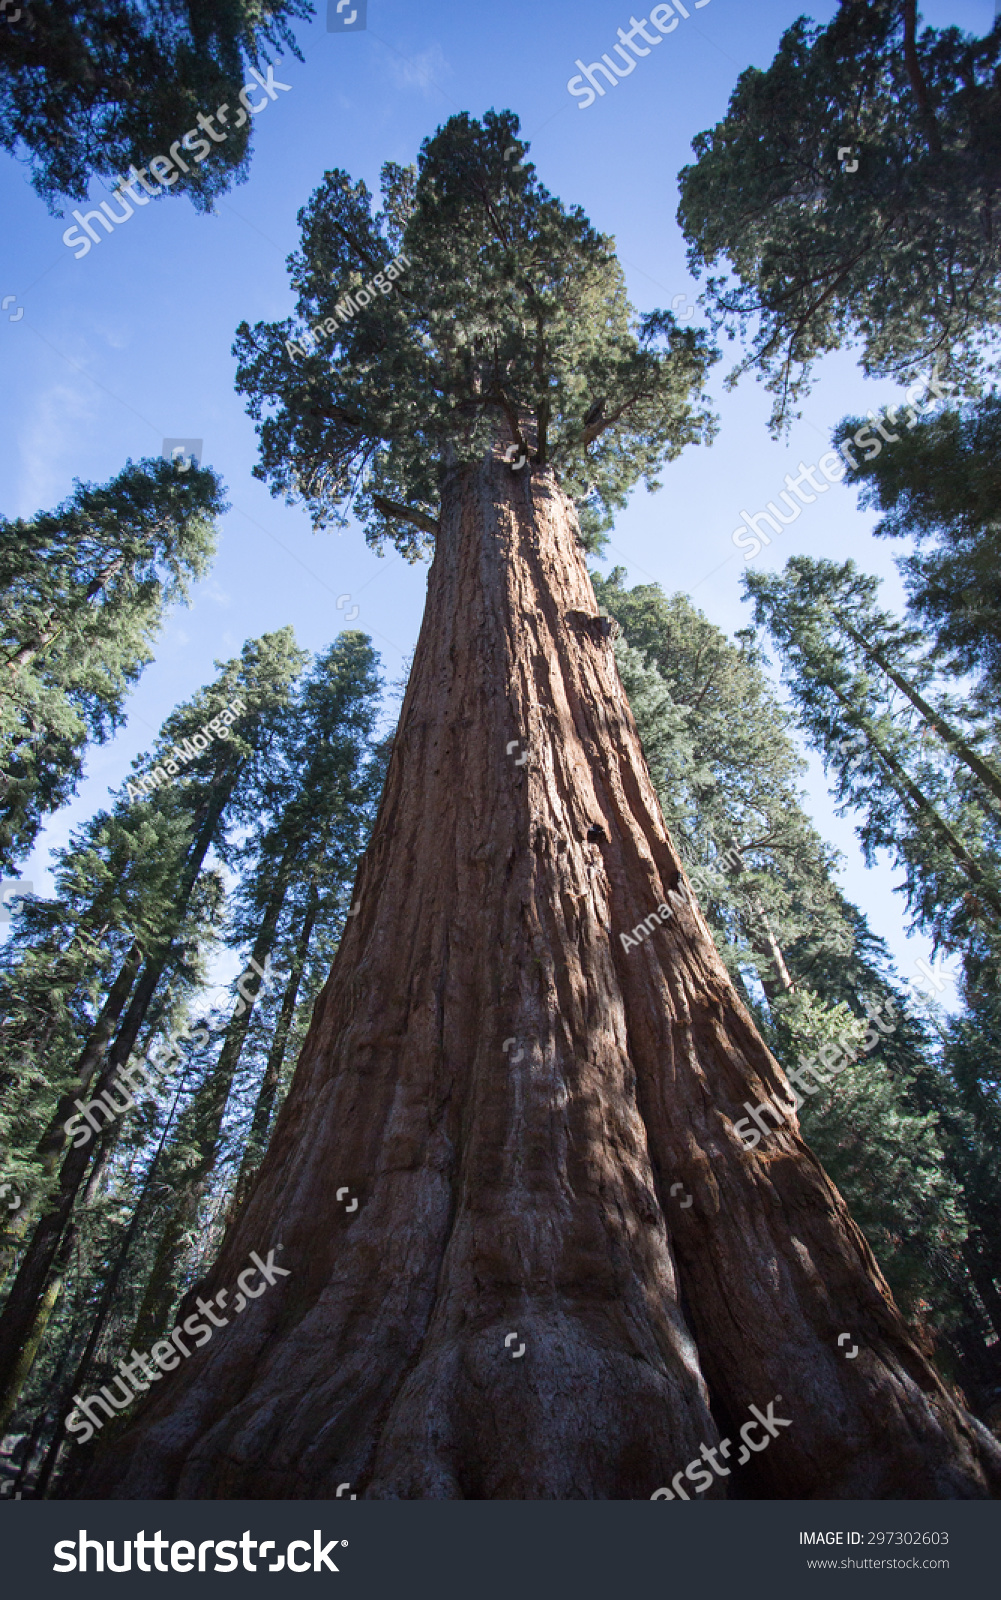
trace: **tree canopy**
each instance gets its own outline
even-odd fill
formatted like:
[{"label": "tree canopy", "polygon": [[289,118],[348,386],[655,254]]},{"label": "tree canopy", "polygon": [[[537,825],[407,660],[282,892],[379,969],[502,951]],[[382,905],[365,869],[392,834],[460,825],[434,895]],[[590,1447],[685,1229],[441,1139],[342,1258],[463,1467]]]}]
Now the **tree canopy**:
[{"label": "tree canopy", "polygon": [[[917,547],[898,559],[912,613],[931,629],[940,655],[955,672],[976,674],[995,705],[1001,684],[1001,396],[990,394],[977,403],[951,408],[911,429],[901,428],[889,447],[870,460],[861,458],[845,480],[862,486],[861,505],[883,512],[873,531],[877,537],[911,538]],[[845,418],[837,427],[836,443],[857,431],[862,419]]]},{"label": "tree canopy", "polygon": [[724,120],[692,141],[697,161],[682,170],[679,215],[694,272],[726,262],[735,276],[710,275],[705,296],[711,324],[749,341],[748,354],[730,377],[755,369],[775,397],[772,424],[781,429],[809,387],[809,371],[817,356],[859,342],[866,373],[912,379],[940,358],[943,372],[974,394],[986,373],[996,370],[996,327],[1001,309],[996,211],[1001,173],[1001,24],[980,40],[955,28],[918,30],[916,0],[843,0],[831,24],[820,29],[801,17],[786,32],[769,69],[748,68],[740,75]]},{"label": "tree canopy", "polygon": [[[260,426],[261,462],[254,470],[276,493],[302,493],[317,528],[355,508],[375,546],[388,536],[410,560],[431,547],[437,524],[442,473],[480,458],[502,429],[531,465],[550,465],[581,511],[582,526],[592,538],[608,526],[638,478],[657,488],[657,471],[689,442],[712,437],[712,420],[703,403],[702,382],[715,353],[702,332],[680,327],[670,312],[633,313],[610,238],[597,232],[578,207],[568,209],[537,182],[512,112],[487,113],[482,122],[458,114],[422,146],[418,170],[387,163],[382,170],[382,210],[374,213],[368,188],[339,170],[330,171],[299,216],[303,246],[290,260],[297,314],[278,323],[240,324],[234,348],[239,360],[237,382]],[[301,326],[315,330],[320,348],[300,356],[291,349]],[[400,251],[407,262],[396,280],[383,273]],[[357,315],[345,310],[350,295],[358,295]],[[379,287],[370,302],[366,279]]]},{"label": "tree canopy", "polygon": [[0,784],[0,861],[6,869],[29,852],[44,816],[69,799],[82,772],[82,753],[88,739],[103,741],[123,722],[125,695],[152,657],[152,644],[169,605],[186,600],[189,582],[205,573],[215,549],[215,518],[225,509],[220,480],[209,467],[179,471],[174,464],[154,457],[126,465],[107,485],[77,483],[72,495],[57,509],[28,518],[0,519],[0,747],[4,768]]},{"label": "tree canopy", "polygon": [[839,807],[860,812],[859,837],[870,866],[880,850],[888,850],[905,870],[904,892],[915,920],[947,948],[973,948],[986,938],[994,949],[1001,932],[1001,882],[997,871],[1001,777],[989,726],[964,716],[963,707],[943,694],[918,633],[878,607],[878,580],[859,572],[852,562],[839,564],[792,557],[782,575],[755,572],[744,578],[759,623],[767,628],[778,649],[802,728],[833,774]]},{"label": "tree canopy", "polygon": [[300,58],[289,22],[313,16],[311,0],[203,0],[196,6],[184,0],[158,0],[156,6],[120,0],[32,0],[18,29],[3,28],[0,58],[0,146],[28,161],[35,190],[57,211],[59,197],[86,198],[91,175],[112,176],[167,152],[203,114],[210,118],[224,101],[234,109],[224,142],[213,139],[211,161],[193,163],[171,183],[175,193],[187,193],[198,209],[211,210],[215,198],[247,175],[252,120],[237,102],[248,69],[286,49]]}]

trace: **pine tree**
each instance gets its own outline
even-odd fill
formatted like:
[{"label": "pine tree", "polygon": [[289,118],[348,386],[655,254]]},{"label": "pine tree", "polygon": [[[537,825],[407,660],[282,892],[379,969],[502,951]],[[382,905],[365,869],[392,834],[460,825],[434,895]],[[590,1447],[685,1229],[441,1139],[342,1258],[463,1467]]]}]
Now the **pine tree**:
[{"label": "pine tree", "polygon": [[865,372],[914,379],[942,360],[942,374],[973,393],[993,366],[992,335],[1000,310],[996,211],[1001,114],[1001,26],[979,40],[956,28],[920,30],[915,0],[843,0],[827,27],[814,27],[802,16],[783,35],[776,58],[766,72],[752,66],[741,73],[724,119],[692,142],[698,160],[681,172],[679,218],[689,242],[693,271],[727,264],[732,271],[708,278],[706,301],[712,325],[749,338],[750,352],[735,372],[756,369],[775,398],[772,425],[781,428],[808,387],[810,366],[823,353],[859,341]]},{"label": "pine tree", "polygon": [[[808,738],[833,774],[840,807],[860,813],[858,833],[870,864],[884,848],[906,869],[904,889],[915,923],[932,933],[938,945],[962,953],[967,1013],[949,1024],[936,1063],[925,1070],[904,1069],[908,1099],[918,1112],[935,1116],[949,1174],[961,1188],[970,1228],[959,1266],[940,1250],[931,1266],[951,1273],[964,1304],[964,1326],[953,1330],[968,1368],[983,1367],[983,1335],[998,1315],[992,1263],[998,1259],[996,1142],[998,1103],[990,1067],[997,990],[999,821],[991,786],[964,757],[955,733],[976,750],[984,730],[948,698],[916,633],[878,609],[878,583],[853,567],[795,557],[781,575],[751,574],[747,580],[759,623],[766,625],[782,656],[783,670]],[[917,685],[935,700],[927,717],[921,711]],[[944,719],[950,738],[931,737]],[[972,1059],[985,1065],[971,1074]]]},{"label": "pine tree", "polygon": [[201,113],[211,121],[216,106],[228,101],[232,114],[222,116],[209,145],[212,158],[203,166],[207,152],[189,154],[183,169],[178,162],[170,190],[189,193],[198,209],[211,209],[214,198],[247,175],[252,120],[237,100],[248,71],[285,49],[302,60],[288,22],[314,14],[309,0],[267,0],[262,4],[203,0],[195,10],[175,0],[148,9],[118,0],[31,0],[17,28],[7,29],[0,68],[0,145],[13,153],[28,152],[34,189],[52,204],[60,195],[85,200],[91,174],[109,176],[168,152]]},{"label": "pine tree", "polygon": [[[932,666],[918,648],[918,636],[877,607],[878,581],[858,572],[855,566],[794,557],[781,575],[750,573],[745,580],[758,623],[765,626],[781,652],[784,674],[808,737],[836,777],[836,800],[863,815],[858,832],[868,862],[886,848],[906,870],[904,893],[917,922],[951,948],[1001,937],[1001,880],[997,867],[1001,811],[995,808],[994,785],[1001,764],[988,752],[984,760],[976,747],[990,730],[962,726],[962,709],[956,705],[920,710]],[[949,739],[936,737],[944,725]]]},{"label": "pine tree", "polygon": [[[329,906],[321,917],[316,885],[321,872],[334,908],[353,877],[373,798],[366,780],[366,747],[375,720],[376,658],[364,634],[342,633],[303,684],[296,706],[288,709],[281,751],[273,753],[263,799],[266,815],[238,851],[242,880],[231,940],[252,945],[215,1066],[200,1090],[194,1153],[162,1234],[133,1340],[141,1349],[163,1324],[172,1306],[183,1261],[183,1241],[192,1236],[201,1203],[216,1170],[223,1146],[223,1128],[240,1062],[258,1004],[284,971],[279,930],[283,917],[296,926],[293,1007],[318,916],[322,927],[329,919]],[[258,1102],[256,1140],[262,1145],[284,1057],[274,1040]],[[296,914],[295,901],[307,900],[303,921]]]},{"label": "pine tree", "polygon": [[223,509],[220,481],[210,469],[193,468],[184,474],[163,460],[149,459],[127,466],[106,485],[77,484],[72,496],[57,509],[28,519],[0,520],[0,700],[0,867],[6,872],[30,851],[44,818],[72,796],[82,771],[82,754],[88,738],[102,743],[124,721],[124,696],[152,657],[151,645],[169,606],[186,598],[188,583],[206,570],[214,550],[214,519]]},{"label": "pine tree", "polygon": [[[119,804],[124,810],[142,794],[175,793],[189,814],[182,861],[176,862],[173,894],[146,937],[134,937],[108,989],[101,1009],[72,1068],[72,1087],[63,1093],[39,1143],[38,1154],[49,1176],[59,1175],[35,1225],[0,1317],[0,1392],[11,1405],[24,1375],[25,1351],[31,1348],[45,1301],[46,1286],[70,1226],[75,1204],[95,1153],[93,1139],[82,1140],[84,1115],[97,1132],[131,1098],[121,1078],[158,990],[173,965],[184,958],[183,928],[191,913],[210,848],[224,857],[227,828],[252,816],[256,793],[274,741],[274,727],[305,658],[295,646],[291,628],[246,643],[241,658],[223,665],[218,680],[168,717],[154,751],[152,772],[127,785]],[[89,1095],[89,1112],[75,1113],[78,1096]]]},{"label": "pine tree", "polygon": [[[241,1315],[238,1340],[215,1337],[163,1383],[82,1484],[85,1496],[328,1496],[346,1478],[368,1498],[645,1498],[757,1400],[780,1394],[795,1425],[727,1487],[773,1496],[988,1495],[1001,1455],[959,1410],[910,1336],[858,1228],[796,1131],[791,1094],[732,985],[701,912],[686,904],[639,950],[623,950],[618,935],[687,886],[653,791],[583,559],[575,502],[585,503],[590,538],[630,491],[706,429],[697,402],[711,350],[666,313],[632,316],[610,244],[509,161],[518,125],[508,113],[453,118],[423,147],[418,175],[387,169],[383,218],[372,218],[365,188],[331,172],[303,214],[303,249],[293,268],[304,314],[323,317],[329,348],[302,357],[285,347],[291,323],[238,331],[239,380],[261,420],[262,472],[278,493],[328,467],[312,508],[318,523],[353,502],[374,541],[393,534],[411,555],[435,539],[427,607],[375,829],[355,888],[350,919],[254,1187],[207,1276],[207,1289],[232,1285],[251,1252],[283,1244],[282,1276]],[[762,1156],[734,1131],[745,1101],[776,1097],[787,1113]],[[531,1355],[533,1382],[514,1381],[504,1337],[515,1327]],[[845,1363],[835,1341],[840,1326],[864,1329],[868,1361]],[[359,312],[335,310],[362,277]],[[682,1210],[671,1191],[680,1181],[694,1200]]]},{"label": "pine tree", "polygon": [[[9,1131],[28,1177],[28,1201],[20,1215],[12,1254],[21,1261],[0,1321],[4,1366],[3,1416],[8,1416],[32,1368],[62,1293],[66,1271],[74,1259],[78,1276],[92,1230],[89,1214],[93,1194],[113,1156],[123,1126],[117,1120],[105,1125],[108,1112],[96,1096],[89,1102],[95,1135],[81,1146],[76,1137],[86,1124],[76,1112],[86,1100],[88,1075],[108,1084],[112,1104],[126,1112],[132,1099],[123,1082],[113,1083],[100,1061],[136,974],[143,944],[154,942],[167,924],[175,926],[176,879],[183,874],[189,822],[178,807],[144,808],[129,824],[123,817],[99,814],[62,858],[58,879],[80,890],[101,876],[114,895],[118,917],[135,924],[117,932],[105,924],[106,951],[96,951],[85,934],[85,951],[94,969],[89,975],[90,1008],[75,1012],[76,1030],[61,1040],[62,1051],[19,1048],[23,1082],[7,1090]],[[209,873],[189,898],[170,986],[158,1006],[158,1024],[177,993],[198,978],[198,948],[213,936],[221,905],[220,883]],[[20,993],[22,969],[27,965],[40,976],[45,967],[37,946],[10,967],[9,991]],[[81,942],[82,922],[73,930],[72,892],[48,911],[68,917],[70,952]],[[94,1025],[93,1013],[103,983],[109,994]],[[49,964],[59,970],[59,953],[52,951]]]},{"label": "pine tree", "polygon": [[[856,469],[849,470],[846,481],[862,486],[861,505],[883,512],[873,531],[877,537],[912,537],[919,548],[897,560],[908,591],[909,610],[933,635],[939,658],[956,673],[976,675],[987,704],[996,708],[1001,687],[1001,468],[1001,397],[992,394],[978,403],[947,410],[928,420],[889,418],[896,431],[891,448],[858,455]],[[861,419],[845,418],[835,432],[836,445],[858,431]]]},{"label": "pine tree", "polygon": [[117,1379],[116,1367],[135,1316],[142,1280],[149,1267],[149,1239],[179,1166],[185,1160],[184,1115],[209,1061],[211,1017],[191,1018],[197,983],[177,990],[160,1020],[167,1036],[178,1041],[176,1078],[165,1090],[162,1104],[145,1099],[123,1120],[114,1149],[91,1172],[74,1225],[76,1237],[64,1271],[65,1289],[47,1329],[44,1346],[21,1396],[14,1423],[26,1429],[21,1483],[42,1498],[62,1447],[72,1447],[59,1472],[62,1490],[72,1485],[89,1458],[66,1428],[74,1394]]}]

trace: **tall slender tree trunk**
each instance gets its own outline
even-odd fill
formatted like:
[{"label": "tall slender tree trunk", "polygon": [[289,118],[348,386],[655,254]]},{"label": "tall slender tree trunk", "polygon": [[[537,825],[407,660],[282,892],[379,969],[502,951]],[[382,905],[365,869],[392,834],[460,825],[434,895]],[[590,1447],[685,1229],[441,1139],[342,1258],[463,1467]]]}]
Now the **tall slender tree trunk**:
[{"label": "tall slender tree trunk", "polygon": [[[52,1314],[62,1295],[67,1271],[78,1240],[78,1231],[72,1220],[62,1233],[44,1292],[41,1297],[29,1335],[19,1351],[16,1365],[0,1410],[0,1436],[4,1431],[22,1390],[31,1372]],[[88,1176],[83,1205],[92,1204],[114,1143],[114,1130],[109,1130],[100,1143]]]},{"label": "tall slender tree trunk", "polygon": [[874,661],[911,703],[927,723],[978,778],[995,800],[1001,800],[1001,777],[962,736],[958,730],[921,695],[920,691],[893,665],[884,652],[857,632],[841,613],[833,611],[835,619],[866,657]]},{"label": "tall slender tree trunk", "polygon": [[[730,1459],[708,1494],[852,1498],[984,1497],[1001,1485],[1001,1449],[955,1405],[903,1323],[864,1239],[798,1132],[789,1088],[736,995],[698,907],[682,907],[636,949],[618,938],[665,900],[681,878],[577,543],[572,507],[546,468],[513,473],[497,449],[481,466],[448,474],[425,615],[376,828],[354,892],[361,908],[345,932],[251,1197],[228,1234],[207,1285],[232,1291],[253,1250],[287,1271],[166,1379],[84,1480],[82,1497],[329,1498],[345,1479],[364,1498],[647,1498],[726,1434]],[[771,1404],[792,1425],[739,1467],[737,1429]],[[781,1126],[749,1152],[733,1125],[766,1098],[785,1108]],[[847,1329],[860,1352],[847,1362],[837,1337]]]},{"label": "tall slender tree trunk", "polygon": [[286,1049],[319,905],[319,896],[315,881],[311,885],[304,919],[297,938],[292,967],[285,986],[274,1035],[255,1104],[251,1125],[234,1193],[232,1211],[233,1217],[246,1198],[264,1152],[273,1109],[284,1063]]},{"label": "tall slender tree trunk", "polygon": [[[758,895],[752,893],[746,898],[750,913],[741,919],[753,952],[761,961],[759,975],[766,998],[771,1003],[782,994],[793,991],[794,986],[783,952],[763,903]],[[747,870],[739,851],[732,871],[738,879]]]},{"label": "tall slender tree trunk", "polygon": [[[216,1067],[196,1096],[197,1125],[194,1136],[197,1152],[179,1185],[159,1242],[133,1335],[134,1343],[141,1348],[155,1341],[175,1300],[179,1258],[183,1255],[185,1238],[196,1223],[200,1204],[218,1156],[222,1126],[234,1078],[263,979],[254,975],[255,991],[232,1016],[226,1030]],[[254,943],[251,960],[259,969],[270,953],[288,886],[288,866],[295,847],[290,846],[281,864]]]},{"label": "tall slender tree trunk", "polygon": [[[58,1189],[37,1222],[0,1316],[0,1418],[8,1417],[33,1363],[43,1328],[55,1302],[46,1302],[47,1281],[71,1215],[73,1203],[95,1151],[92,1142],[80,1147],[71,1147],[62,1160]],[[53,1171],[67,1138],[61,1120],[74,1114],[76,1093],[86,1091],[107,1047],[108,1038],[123,1011],[143,954],[138,944],[133,944],[126,956],[78,1061],[76,1086],[61,1098],[57,1111],[39,1145],[47,1173]]]},{"label": "tall slender tree trunk", "polygon": [[150,1193],[156,1179],[169,1132],[177,1110],[185,1079],[182,1073],[157,1147],[144,1179],[129,1225],[103,1287],[84,1348],[69,1383],[61,1393],[57,1413],[57,1426],[36,1482],[37,1498],[44,1498],[64,1444],[70,1443],[62,1427],[62,1419],[69,1411],[74,1396],[82,1390],[116,1295]]},{"label": "tall slender tree trunk", "polygon": [[[65,621],[61,619],[58,612],[53,611],[31,641],[9,655],[5,664],[15,676],[18,669],[30,663],[65,627]],[[110,580],[125,565],[125,556],[117,558],[101,570],[85,591],[83,601],[85,605],[95,598]],[[3,687],[3,681],[0,677],[0,693]]]},{"label": "tall slender tree trunk", "polygon": [[[897,792],[910,804],[919,824],[929,827],[945,846],[984,904],[989,908],[995,925],[1001,927],[1001,896],[950,826],[912,778],[898,758],[878,742],[870,728],[863,727],[869,746],[890,773]],[[850,701],[832,682],[827,687],[850,715],[855,714]]]},{"label": "tall slender tree trunk", "polygon": [[[37,1351],[32,1329],[45,1311],[45,1285],[93,1153],[91,1144],[73,1145],[62,1155],[58,1189],[37,1223],[0,1317],[0,1412],[9,1414],[30,1368],[24,1369],[23,1350],[30,1344]],[[88,1093],[99,1064],[104,1061],[93,1087],[93,1100],[114,1086],[118,1070],[126,1064],[171,953],[170,939],[166,937],[157,953],[146,958],[138,983],[136,977],[142,953],[137,943],[132,945],[77,1065],[77,1087],[63,1096],[39,1147],[51,1171],[67,1142],[63,1124],[75,1112],[78,1089]],[[234,768],[227,783],[220,780],[207,807],[202,810],[200,830],[188,854],[179,887],[173,931],[182,925],[191,895],[237,777]],[[106,1043],[135,983],[135,989],[110,1051]]]}]

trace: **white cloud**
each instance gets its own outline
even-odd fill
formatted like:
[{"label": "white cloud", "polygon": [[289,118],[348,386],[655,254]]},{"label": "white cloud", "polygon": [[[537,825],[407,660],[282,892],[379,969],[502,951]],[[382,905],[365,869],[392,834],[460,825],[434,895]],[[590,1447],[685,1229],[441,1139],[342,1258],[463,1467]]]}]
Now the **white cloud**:
[{"label": "white cloud", "polygon": [[434,43],[422,52],[409,57],[393,54],[390,59],[390,76],[397,86],[405,88],[416,86],[429,95],[440,89],[441,79],[452,75],[452,71],[439,44]]},{"label": "white cloud", "polygon": [[93,395],[89,384],[86,392],[70,383],[58,382],[40,395],[18,436],[22,472],[18,494],[18,513],[29,518],[41,509],[48,509],[64,499],[72,490],[73,469],[63,464],[71,452],[79,449],[81,426],[93,419]]}]

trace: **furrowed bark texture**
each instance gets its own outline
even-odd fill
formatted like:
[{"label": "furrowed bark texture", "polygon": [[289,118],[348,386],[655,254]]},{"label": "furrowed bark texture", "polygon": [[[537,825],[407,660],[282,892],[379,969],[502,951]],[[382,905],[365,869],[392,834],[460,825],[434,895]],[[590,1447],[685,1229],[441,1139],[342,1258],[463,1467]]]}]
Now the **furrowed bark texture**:
[{"label": "furrowed bark texture", "polygon": [[[647,771],[575,536],[573,509],[546,470],[515,472],[497,454],[447,480],[426,613],[376,828],[354,892],[361,909],[349,922],[257,1181],[201,1294],[229,1289],[254,1250],[289,1270],[164,1381],[86,1479],[81,1497],[331,1498],[340,1483],[365,1498],[648,1498],[723,1434],[732,1442],[709,1494],[775,1497],[986,1497],[999,1487],[1001,1451],[952,1401],[907,1332],[864,1240],[796,1129],[791,1092],[737,997],[694,903],[628,950],[620,940],[677,888],[680,870]],[[737,1430],[781,1395],[774,1412],[792,1424],[739,1467]],[[787,1109],[786,1121],[749,1153],[733,1125],[770,1096]],[[859,1353],[848,1361],[837,1337],[847,1330]]]}]

